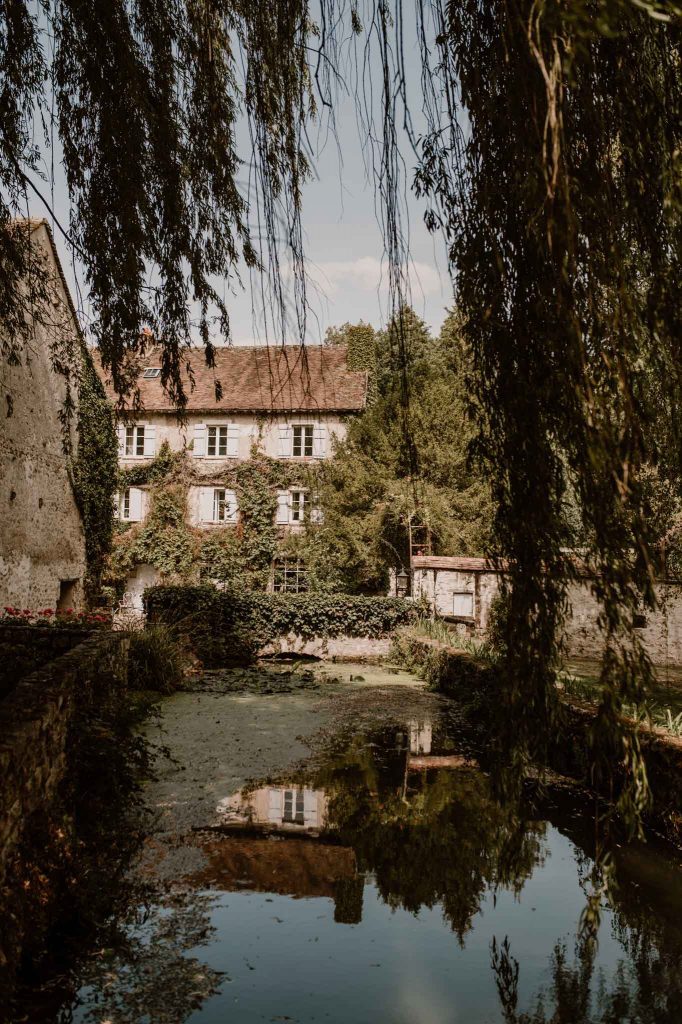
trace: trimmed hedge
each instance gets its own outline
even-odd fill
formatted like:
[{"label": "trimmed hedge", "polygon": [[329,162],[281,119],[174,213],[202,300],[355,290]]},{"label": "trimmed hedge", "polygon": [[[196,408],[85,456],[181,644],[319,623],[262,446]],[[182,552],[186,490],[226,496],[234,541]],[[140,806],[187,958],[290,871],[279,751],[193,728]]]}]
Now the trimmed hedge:
[{"label": "trimmed hedge", "polygon": [[176,624],[181,627],[200,658],[207,664],[222,664],[249,661],[265,643],[290,634],[301,636],[304,640],[344,636],[377,638],[391,635],[396,628],[409,622],[417,614],[412,603],[397,598],[315,594],[271,594],[256,592],[221,591],[211,586],[156,586],[145,591],[145,604],[149,621]]}]

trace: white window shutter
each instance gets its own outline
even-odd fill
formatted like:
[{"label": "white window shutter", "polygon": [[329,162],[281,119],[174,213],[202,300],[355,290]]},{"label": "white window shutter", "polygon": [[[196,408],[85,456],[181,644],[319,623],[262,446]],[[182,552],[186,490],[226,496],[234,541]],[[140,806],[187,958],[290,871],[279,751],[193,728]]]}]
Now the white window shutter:
[{"label": "white window shutter", "polygon": [[292,451],[292,429],[289,425],[283,424],[279,424],[280,457],[285,458],[291,457]]},{"label": "white window shutter", "polygon": [[156,430],[155,426],[145,425],[144,444],[144,457],[149,458],[154,457],[156,453]]},{"label": "white window shutter", "polygon": [[114,494],[114,518],[119,520],[121,511],[121,504],[122,492],[116,491]]},{"label": "white window shutter", "polygon": [[289,491],[279,491],[277,495],[277,510],[276,523],[280,525],[288,524],[290,520],[290,511],[291,497]]},{"label": "white window shutter", "polygon": [[129,519],[132,522],[139,522],[142,518],[142,491],[138,488],[130,488],[130,489],[129,510],[130,508]]},{"label": "white window shutter", "polygon": [[195,424],[194,431],[193,456],[198,458],[206,456],[206,424]]},{"label": "white window shutter", "polygon": [[117,425],[118,448],[118,452],[119,458],[125,456],[125,449],[126,429],[125,425]]},{"label": "white window shutter", "polygon": [[324,513],[322,509],[318,506],[311,508],[310,515],[310,522],[313,524],[320,524],[324,522]]},{"label": "white window shutter", "polygon": [[230,424],[228,427],[227,452],[228,457],[236,458],[239,454],[239,445],[240,429],[237,424]]},{"label": "white window shutter", "polygon": [[326,457],[326,426],[323,424],[317,424],[314,429],[313,448],[313,457],[322,459]]},{"label": "white window shutter", "polygon": [[213,522],[214,502],[214,488],[210,487],[203,487],[199,489],[199,523],[206,523]]},{"label": "white window shutter", "polygon": [[283,814],[283,794],[281,789],[275,789],[273,788],[269,790],[268,799],[268,818],[270,822],[281,822]]}]

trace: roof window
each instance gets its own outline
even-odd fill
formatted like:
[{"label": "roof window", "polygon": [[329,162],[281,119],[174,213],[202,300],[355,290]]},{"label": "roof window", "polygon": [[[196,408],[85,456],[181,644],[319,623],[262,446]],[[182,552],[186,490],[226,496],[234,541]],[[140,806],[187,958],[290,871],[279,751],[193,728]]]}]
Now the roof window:
[{"label": "roof window", "polygon": [[151,379],[158,378],[161,374],[161,368],[153,367],[149,367],[144,369],[143,377],[146,379]]}]

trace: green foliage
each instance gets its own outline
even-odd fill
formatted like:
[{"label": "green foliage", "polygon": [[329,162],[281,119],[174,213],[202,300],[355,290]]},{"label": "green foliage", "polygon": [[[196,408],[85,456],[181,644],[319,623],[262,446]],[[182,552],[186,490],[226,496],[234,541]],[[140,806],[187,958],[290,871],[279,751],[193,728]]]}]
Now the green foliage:
[{"label": "green foliage", "polygon": [[128,682],[131,689],[157,692],[169,695],[182,685],[184,660],[181,647],[172,629],[163,624],[153,624],[142,630],[135,630],[130,633],[129,640],[128,671]]},{"label": "green foliage", "polygon": [[[26,189],[60,158],[70,208],[65,220],[73,248],[82,262],[100,351],[119,394],[132,388],[125,356],[140,347],[140,328],[147,322],[162,341],[162,376],[172,400],[182,405],[186,398],[180,375],[183,349],[196,326],[211,358],[210,335],[215,318],[225,339],[229,337],[231,320],[219,281],[226,277],[237,283],[240,269],[281,266],[281,238],[285,236],[296,282],[296,311],[302,322],[305,316],[299,194],[309,169],[300,133],[315,105],[310,94],[309,41],[314,30],[305,1],[270,8],[252,0],[239,5],[223,0],[207,5],[181,0],[149,5],[125,0],[116,4],[10,4],[0,14],[3,54],[0,66],[2,136],[0,226],[5,229],[26,208]],[[0,307],[3,323],[22,328],[21,280],[25,266],[19,244],[6,229],[1,241]],[[251,202],[257,203],[262,229],[255,248],[249,230]],[[285,320],[285,299],[278,289],[271,313],[280,333]],[[245,197],[239,180],[245,160],[251,168],[251,188]],[[246,150],[237,152],[238,124],[246,119]],[[155,268],[155,287],[149,288],[149,268]]]},{"label": "green foliage", "polygon": [[[355,592],[387,590],[389,570],[409,565],[408,520],[427,526],[430,533],[433,553],[481,554],[486,542],[491,512],[488,490],[469,464],[469,446],[474,433],[468,417],[469,401],[464,382],[465,355],[453,314],[447,319],[439,339],[432,339],[425,324],[406,307],[390,323],[388,330],[376,337],[378,388],[377,399],[364,415],[350,423],[346,440],[337,446],[334,460],[326,467],[321,499],[326,515],[322,533],[345,589]],[[399,330],[407,349],[406,357],[409,368],[409,395],[405,395],[405,368],[397,354]],[[339,331],[346,336],[355,329],[347,326]]]},{"label": "green foliage", "polygon": [[113,531],[113,501],[118,471],[118,447],[112,411],[88,350],[83,346],[78,392],[79,398],[77,423],[78,445],[73,467],[74,489],[83,520],[87,564],[86,597],[92,599],[98,594],[106,559],[111,547]]},{"label": "green foliage", "polygon": [[168,442],[164,440],[153,460],[118,471],[118,481],[120,489],[131,487],[137,487],[154,483],[170,477],[174,474],[182,460],[182,452],[174,453]]},{"label": "green foliage", "polygon": [[361,321],[356,324],[346,323],[339,327],[328,327],[325,336],[324,343],[328,345],[344,345],[347,349],[347,365],[350,370],[363,370],[367,372],[367,406],[371,408],[378,396],[377,337],[373,327]]},{"label": "green foliage", "polygon": [[269,642],[292,633],[305,639],[338,637],[344,635],[359,637],[381,637],[390,635],[400,625],[409,621],[415,613],[411,603],[399,599],[374,597],[356,597],[345,595],[303,594],[295,595],[221,591],[209,586],[160,586],[149,588],[145,593],[146,608],[150,622],[164,622],[181,630],[206,664],[220,664],[249,659],[257,649]]},{"label": "green foliage", "polygon": [[[191,457],[183,452],[173,453],[165,441],[156,458],[147,464],[122,471],[119,475],[119,487],[147,486],[151,510],[142,524],[119,524],[107,568],[108,583],[118,594],[122,592],[126,579],[138,565],[145,563],[155,566],[164,582],[195,582],[199,580],[263,590],[269,585],[273,557],[299,556],[307,565],[310,590],[335,590],[340,579],[328,550],[322,528],[308,522],[304,533],[283,536],[275,523],[276,490],[298,485],[316,494],[319,488],[319,471],[316,467],[290,465],[254,452],[251,459],[221,469],[209,479],[198,473]],[[236,490],[239,507],[239,523],[235,526],[213,527],[209,530],[191,527],[187,522],[187,494],[191,484],[221,486]]]}]

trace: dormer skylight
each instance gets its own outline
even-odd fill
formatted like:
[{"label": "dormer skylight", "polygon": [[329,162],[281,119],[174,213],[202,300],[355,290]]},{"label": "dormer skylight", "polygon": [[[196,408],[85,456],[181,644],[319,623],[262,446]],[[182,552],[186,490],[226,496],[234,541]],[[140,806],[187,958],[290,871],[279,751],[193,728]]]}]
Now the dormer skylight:
[{"label": "dormer skylight", "polygon": [[161,368],[153,367],[149,367],[144,369],[143,377],[146,379],[153,379],[158,378],[161,374]]}]

